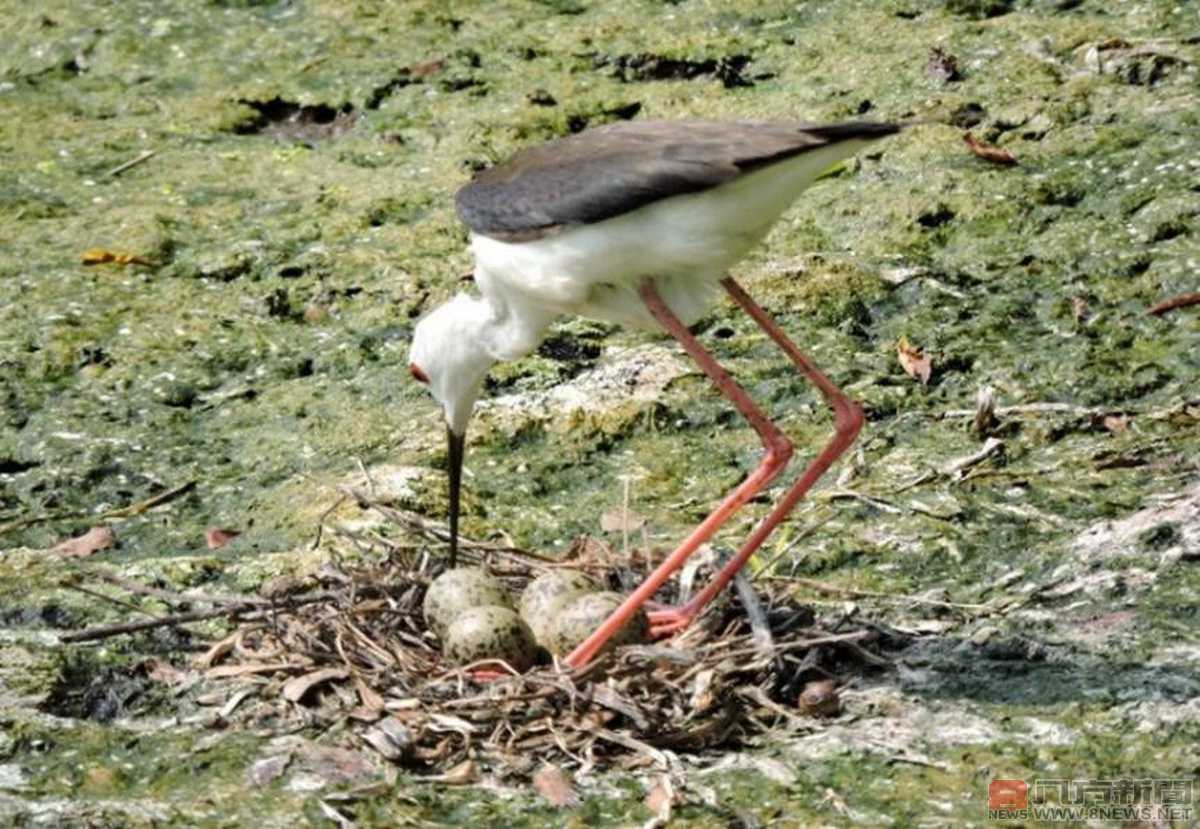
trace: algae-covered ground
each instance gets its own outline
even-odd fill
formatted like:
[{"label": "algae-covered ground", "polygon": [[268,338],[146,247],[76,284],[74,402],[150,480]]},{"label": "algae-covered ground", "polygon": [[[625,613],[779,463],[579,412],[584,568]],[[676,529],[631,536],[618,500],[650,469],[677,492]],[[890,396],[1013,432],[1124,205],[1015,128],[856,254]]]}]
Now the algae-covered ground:
[{"label": "algae-covered ground", "polygon": [[[99,569],[172,589],[248,590],[277,575],[315,572],[326,557],[320,522],[359,519],[337,488],[358,478],[392,486],[397,501],[434,519],[444,518],[442,428],[435,408],[407,373],[407,345],[416,317],[463,286],[471,264],[451,197],[471,173],[526,145],[622,118],[833,119],[860,117],[922,121],[818,182],[735,274],[868,412],[861,442],[766,547],[754,568],[812,603],[827,624],[878,624],[905,638],[872,673],[847,669],[846,713],[810,731],[722,757],[675,811],[673,825],[983,825],[992,778],[1195,780],[1200,773],[1200,308],[1147,314],[1156,303],[1200,289],[1200,11],[1194,3],[1009,0],[762,2],[543,0],[539,2],[49,2],[4,5],[0,43],[0,823],[19,825],[333,825],[332,810],[363,825],[639,825],[650,818],[639,778],[603,775],[582,781],[583,806],[559,812],[519,785],[502,791],[421,783],[409,775],[292,773],[257,787],[246,774],[274,736],[221,726],[202,708],[203,685],[173,691],[146,675],[150,656],[184,667],[192,649],[226,632],[220,622],[67,646],[59,632],[163,610],[150,596],[124,607],[70,587]],[[654,337],[566,320],[534,356],[496,368],[471,434],[464,532],[558,554],[628,494],[652,545],[666,548],[757,462],[757,439],[687,363]],[[723,303],[696,330],[811,456],[832,426],[822,402],[747,319]],[[113,527],[117,544],[78,564],[50,548],[99,524]],[[908,376],[896,355],[902,337],[931,359],[929,383]],[[964,130],[1013,154],[1018,165],[993,164],[968,152]],[[768,506],[763,499],[729,524],[719,543],[733,546]],[[209,527],[241,530],[232,545],[206,549]],[[995,394],[995,417],[973,416],[983,388]],[[303,735],[361,748],[349,735]]]}]

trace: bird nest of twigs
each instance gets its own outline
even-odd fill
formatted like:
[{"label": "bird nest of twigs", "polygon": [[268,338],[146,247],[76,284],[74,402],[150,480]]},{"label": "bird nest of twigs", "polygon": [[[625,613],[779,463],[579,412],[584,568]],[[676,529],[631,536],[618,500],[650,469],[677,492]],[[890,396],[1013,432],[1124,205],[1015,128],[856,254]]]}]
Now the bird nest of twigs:
[{"label": "bird nest of twigs", "polygon": [[[668,752],[695,753],[731,747],[774,733],[817,728],[816,716],[837,712],[836,683],[864,665],[881,662],[869,649],[876,636],[870,629],[829,631],[816,626],[812,611],[741,580],[683,633],[660,643],[619,647],[577,670],[551,661],[519,675],[481,681],[469,666],[448,665],[422,617],[423,592],[442,567],[439,544],[445,532],[415,515],[360,498],[360,503],[382,513],[394,534],[333,529],[335,545],[353,545],[358,560],[374,560],[370,566],[328,568],[319,590],[292,592],[277,584],[271,609],[244,623],[200,658],[210,679],[258,678],[277,690],[292,712],[318,720],[342,719],[385,758],[419,772],[444,775],[485,766],[505,775],[527,775],[545,761],[591,769],[666,764]],[[552,560],[507,546],[464,540],[459,562],[484,566],[515,592],[547,569],[569,566],[618,587],[639,576],[624,557],[595,539],[580,539],[562,560]]]}]

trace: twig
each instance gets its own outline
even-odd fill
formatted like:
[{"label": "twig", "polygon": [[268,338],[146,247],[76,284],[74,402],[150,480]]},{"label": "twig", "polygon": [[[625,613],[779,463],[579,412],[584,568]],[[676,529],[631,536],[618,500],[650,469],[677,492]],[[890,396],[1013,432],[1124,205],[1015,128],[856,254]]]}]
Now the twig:
[{"label": "twig", "polygon": [[800,577],[774,576],[766,576],[770,580],[783,581],[806,587],[828,595],[833,595],[851,598],[869,598],[901,603],[921,604],[969,611],[988,612],[995,609],[990,605],[951,602],[907,595],[896,595],[879,592],[846,588]]},{"label": "twig", "polygon": [[863,494],[850,489],[842,489],[831,491],[826,494],[825,498],[831,501],[839,499],[851,499],[858,500],[868,505],[890,514],[902,514],[904,510],[894,506],[884,500]]},{"label": "twig", "polygon": [[[874,638],[876,635],[874,631],[868,630],[860,630],[844,634],[833,634],[810,639],[789,641],[776,647],[776,652],[780,653],[800,649],[805,649],[821,645],[854,642]],[[753,647],[731,651],[725,654],[725,658],[731,658],[750,655],[757,655],[757,648]]]},{"label": "twig", "polygon": [[[174,627],[185,623],[206,620],[224,616],[250,618],[262,618],[267,610],[260,602],[254,601],[239,605],[201,611],[185,612],[148,620],[97,626],[70,633],[59,635],[59,641],[66,643],[90,641],[161,627]],[[321,593],[288,598],[287,608],[338,598],[332,593]],[[248,614],[259,614],[252,617]]]},{"label": "twig", "polygon": [[761,655],[768,658],[776,657],[776,647],[765,609],[760,598],[742,569],[737,573],[734,579],[734,585],[746,614],[752,631],[752,638],[756,647],[760,650]]},{"label": "twig", "polygon": [[65,584],[67,588],[101,600],[106,601],[115,605],[138,613],[142,613],[154,619],[161,619],[161,617],[134,604],[76,584]]},{"label": "twig", "polygon": [[1179,295],[1175,297],[1159,302],[1148,310],[1146,314],[1160,316],[1176,309],[1200,304],[1200,292],[1192,292]]},{"label": "twig", "polygon": [[127,161],[113,168],[105,173],[104,177],[113,178],[153,157],[157,154],[158,150],[147,150]]},{"label": "twig", "polygon": [[104,512],[97,515],[83,511],[73,511],[47,514],[14,520],[0,525],[0,535],[14,530],[56,521],[88,518],[98,522],[119,518],[133,517],[173,499],[192,490],[196,486],[196,481],[190,481],[180,486],[128,506]]},{"label": "twig", "polygon": [[[1035,402],[1024,404],[996,407],[993,412],[998,416],[1030,414],[1067,414],[1083,416],[1089,416],[1105,413],[1103,409],[1079,406],[1074,404],[1054,402]],[[974,417],[979,409],[956,409],[948,410],[934,416],[940,419],[964,417]]]},{"label": "twig", "polygon": [[[86,573],[123,588],[130,592],[160,598],[164,600],[179,603],[192,603],[199,602],[211,604],[241,605],[256,601],[243,596],[228,596],[208,594],[188,594],[141,584],[121,577],[111,573],[99,571],[92,571],[87,568],[82,568]],[[261,603],[264,607],[270,602],[264,598]]]},{"label": "twig", "polygon": [[336,501],[318,517],[316,534],[310,550],[318,550],[321,541],[326,519],[335,511],[350,497],[346,493],[341,493]]}]

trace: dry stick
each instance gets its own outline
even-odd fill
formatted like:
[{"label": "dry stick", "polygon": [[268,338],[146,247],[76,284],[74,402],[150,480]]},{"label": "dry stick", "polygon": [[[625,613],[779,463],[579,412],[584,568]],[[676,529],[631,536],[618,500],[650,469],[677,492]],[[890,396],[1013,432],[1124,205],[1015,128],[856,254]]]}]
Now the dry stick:
[{"label": "dry stick", "polygon": [[[172,627],[189,622],[200,621],[227,616],[236,617],[241,616],[249,620],[264,618],[265,608],[260,602],[248,602],[241,606],[229,606],[217,609],[180,613],[149,620],[97,626],[70,633],[59,635],[59,641],[67,643],[97,640],[159,627]],[[293,597],[288,600],[287,607],[292,608],[311,603],[336,599],[336,593],[321,593],[308,596]]]},{"label": "dry stick", "polygon": [[[93,571],[85,566],[81,569],[89,575],[94,576],[125,589],[132,593],[141,594],[179,603],[190,603],[201,602],[211,604],[244,605],[255,600],[244,596],[236,597],[211,594],[195,595],[188,594],[162,588],[156,588],[126,579],[111,573],[99,571]],[[270,602],[263,598],[260,602],[264,607]]]},{"label": "dry stick", "polygon": [[0,535],[13,530],[55,521],[89,518],[97,522],[120,518],[133,517],[173,499],[192,490],[196,485],[196,481],[189,481],[184,484],[140,502],[124,507],[98,514],[79,511],[71,511],[17,519],[0,525]]},{"label": "dry stick", "polygon": [[318,517],[316,534],[310,549],[316,551],[321,543],[325,520],[347,500],[348,496],[343,492],[336,501]]},{"label": "dry stick", "polygon": [[775,643],[765,609],[760,598],[743,571],[739,571],[734,578],[734,584],[751,627],[754,644],[760,651],[762,656],[770,658],[775,655]]},{"label": "dry stick", "polygon": [[[853,642],[871,638],[876,636],[875,631],[865,630],[842,634],[835,634],[804,640],[791,641],[777,646],[776,651],[781,653],[798,649],[815,647],[821,645]],[[752,647],[744,649],[732,651],[724,655],[729,658],[752,655],[757,655],[757,648]]]},{"label": "dry stick", "polygon": [[1192,292],[1179,295],[1175,297],[1162,301],[1150,308],[1147,312],[1150,315],[1160,316],[1175,309],[1200,304],[1200,292]]},{"label": "dry stick", "polygon": [[104,176],[110,178],[115,177],[128,170],[148,160],[157,154],[158,150],[147,150],[132,159],[125,162],[107,171]]},{"label": "dry stick", "polygon": [[90,589],[77,584],[66,584],[65,587],[67,588],[113,604],[119,607],[149,616],[154,619],[160,619],[161,617],[134,604]]},{"label": "dry stick", "polygon": [[897,595],[874,591],[870,591],[847,588],[801,577],[767,576],[767,580],[783,581],[809,588],[825,594],[853,598],[866,598],[879,599],[899,603],[925,604],[940,607],[970,611],[988,612],[996,609],[989,604],[958,603],[906,595]]}]

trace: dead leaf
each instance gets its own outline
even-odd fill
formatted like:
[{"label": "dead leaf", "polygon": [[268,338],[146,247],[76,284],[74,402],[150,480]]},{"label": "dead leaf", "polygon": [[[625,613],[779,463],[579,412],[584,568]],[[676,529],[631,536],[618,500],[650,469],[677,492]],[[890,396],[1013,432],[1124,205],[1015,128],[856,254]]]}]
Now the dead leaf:
[{"label": "dead leaf", "polygon": [[53,552],[66,557],[87,557],[114,546],[116,542],[115,532],[109,526],[99,526],[92,529],[82,535],[60,543],[53,548]]},{"label": "dead leaf", "polygon": [[362,736],[363,740],[388,760],[400,760],[412,753],[414,746],[413,734],[406,726],[394,717],[388,717],[379,722],[376,726],[368,729]]},{"label": "dead leaf", "polygon": [[315,687],[326,682],[348,678],[349,674],[345,669],[337,668],[322,669],[288,680],[282,688],[282,694],[284,698],[293,703],[298,703]]},{"label": "dead leaf", "polygon": [[208,668],[232,651],[244,633],[238,629],[210,647],[206,652],[193,660],[193,665],[198,668]]},{"label": "dead leaf", "polygon": [[223,528],[211,527],[205,529],[204,533],[207,548],[211,550],[220,549],[242,534],[239,530]]},{"label": "dead leaf", "polygon": [[574,539],[564,558],[565,561],[569,561],[580,567],[594,566],[607,568],[613,566],[616,556],[613,550],[601,539],[588,535],[581,535]]},{"label": "dead leaf", "polygon": [[271,663],[250,662],[240,664],[219,666],[209,669],[205,674],[205,678],[212,679],[231,678],[260,673],[270,673],[281,670],[293,669],[298,666],[288,663]]},{"label": "dead leaf", "polygon": [[671,820],[672,807],[677,801],[677,797],[670,779],[668,775],[662,774],[647,794],[644,802],[646,807],[657,819],[660,825],[666,825]]},{"label": "dead leaf", "polygon": [[81,263],[85,265],[112,264],[123,266],[137,264],[154,267],[155,263],[138,255],[124,251],[116,251],[100,248],[85,250],[81,255]]},{"label": "dead leaf", "polygon": [[361,712],[356,718],[370,721],[379,718],[384,713],[386,704],[383,696],[373,689],[361,677],[355,676],[355,684],[361,705],[354,712]]},{"label": "dead leaf", "polygon": [[969,130],[964,134],[963,138],[970,151],[976,156],[991,163],[1006,166],[1013,166],[1018,164],[1016,157],[1008,151],[995,145],[976,138]]},{"label": "dead leaf", "polygon": [[560,768],[550,763],[545,763],[532,775],[532,784],[537,791],[548,803],[558,808],[574,808],[581,802],[570,777]]},{"label": "dead leaf", "polygon": [[930,57],[925,67],[925,74],[944,83],[949,83],[961,80],[962,76],[959,70],[956,57],[939,46],[934,46],[931,51]]},{"label": "dead leaf", "polygon": [[1075,322],[1080,323],[1085,322],[1089,317],[1089,306],[1085,297],[1076,295],[1071,298],[1072,309]]},{"label": "dead leaf", "polygon": [[696,714],[700,714],[710,709],[716,701],[716,697],[714,685],[715,673],[714,669],[706,669],[699,672],[695,678],[690,699],[691,710]]},{"label": "dead leaf", "polygon": [[1160,316],[1168,312],[1180,308],[1200,304],[1200,292],[1186,293],[1158,303],[1149,309],[1147,313],[1151,315]]},{"label": "dead leaf", "polygon": [[641,528],[647,522],[644,517],[632,511],[627,511],[620,507],[605,512],[600,519],[600,525],[603,532],[632,532]]},{"label": "dead leaf", "polygon": [[478,778],[478,770],[473,760],[467,759],[450,768],[446,773],[439,776],[428,778],[450,785],[465,785],[475,782]]},{"label": "dead leaf", "polygon": [[897,354],[900,364],[908,375],[918,380],[924,385],[928,385],[931,378],[932,370],[931,360],[921,349],[910,344],[905,336],[901,336],[897,344]]},{"label": "dead leaf", "polygon": [[188,674],[176,668],[164,660],[157,658],[148,658],[140,664],[145,671],[147,677],[153,681],[168,685],[179,685],[188,679]]},{"label": "dead leaf", "polygon": [[841,703],[835,684],[832,680],[818,680],[806,683],[797,701],[797,706],[802,712],[814,717],[825,716],[834,716],[840,713]]},{"label": "dead leaf", "polygon": [[1111,414],[1103,417],[1101,421],[1103,427],[1111,433],[1116,434],[1122,433],[1128,430],[1130,421],[1128,415],[1119,415]]},{"label": "dead leaf", "polygon": [[263,786],[280,777],[286,769],[291,760],[291,751],[257,760],[246,772],[246,781],[253,786]]},{"label": "dead leaf", "polygon": [[409,73],[412,77],[421,78],[438,73],[445,67],[445,61],[441,59],[433,59],[411,65],[408,69]]}]

